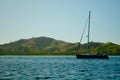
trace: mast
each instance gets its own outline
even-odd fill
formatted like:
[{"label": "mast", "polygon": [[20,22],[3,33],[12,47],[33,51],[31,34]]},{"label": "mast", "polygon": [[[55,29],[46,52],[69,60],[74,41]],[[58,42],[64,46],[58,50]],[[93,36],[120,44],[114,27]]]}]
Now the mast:
[{"label": "mast", "polygon": [[87,49],[87,53],[90,54],[90,46],[89,42],[90,30],[90,21],[91,11],[89,11],[89,15],[88,28],[88,44]]}]

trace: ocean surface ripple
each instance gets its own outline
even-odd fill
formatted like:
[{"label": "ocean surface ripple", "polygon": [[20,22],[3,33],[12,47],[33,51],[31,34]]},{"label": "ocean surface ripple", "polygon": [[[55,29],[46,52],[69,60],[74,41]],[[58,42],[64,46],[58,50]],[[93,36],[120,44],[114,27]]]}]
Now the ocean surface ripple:
[{"label": "ocean surface ripple", "polygon": [[0,56],[0,80],[120,80],[120,56],[110,56],[110,59],[107,60],[103,59],[76,59],[76,57],[74,56]]}]

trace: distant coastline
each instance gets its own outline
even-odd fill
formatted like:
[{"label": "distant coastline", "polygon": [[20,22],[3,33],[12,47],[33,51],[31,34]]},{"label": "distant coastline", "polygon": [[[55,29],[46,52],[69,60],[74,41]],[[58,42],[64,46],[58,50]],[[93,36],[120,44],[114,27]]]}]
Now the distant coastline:
[{"label": "distant coastline", "polygon": [[[8,44],[0,45],[0,55],[70,55],[81,54],[85,54],[86,52],[86,48],[87,44],[86,43],[84,44],[80,44],[80,46],[78,49],[79,43],[71,43],[59,40],[53,39],[54,38],[44,37],[36,37],[38,38],[23,39],[9,43]],[[91,49],[90,47],[91,54],[94,54],[96,52],[107,53],[105,54],[112,55],[120,55],[120,45],[110,42],[105,43],[95,42],[90,42]]]}]

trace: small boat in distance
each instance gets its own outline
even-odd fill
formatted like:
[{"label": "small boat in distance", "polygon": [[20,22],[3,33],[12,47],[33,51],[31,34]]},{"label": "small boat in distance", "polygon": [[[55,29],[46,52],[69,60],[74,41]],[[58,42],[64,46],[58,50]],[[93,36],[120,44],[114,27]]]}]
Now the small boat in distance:
[{"label": "small boat in distance", "polygon": [[86,54],[76,55],[77,59],[109,59],[109,58],[106,54],[102,54],[98,53],[100,54]]},{"label": "small boat in distance", "polygon": [[[108,55],[104,54],[102,54],[98,52],[95,54],[90,54],[90,50],[89,47],[90,49],[89,40],[90,26],[90,19],[91,11],[89,11],[89,15],[88,24],[88,36],[86,37],[88,37],[87,50],[87,54],[76,54],[77,59],[109,59]],[[81,37],[80,43],[81,42],[84,32],[86,28],[85,26],[82,36]]]}]

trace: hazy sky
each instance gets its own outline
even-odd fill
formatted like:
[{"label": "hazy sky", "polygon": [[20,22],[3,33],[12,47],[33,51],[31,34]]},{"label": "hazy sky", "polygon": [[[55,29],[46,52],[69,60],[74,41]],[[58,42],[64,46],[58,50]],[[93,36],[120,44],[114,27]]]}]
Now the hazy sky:
[{"label": "hazy sky", "polygon": [[[0,44],[2,44],[21,39],[26,39],[34,37],[39,37],[43,36],[50,37],[60,40],[63,40],[69,42],[78,42],[80,39],[86,20],[88,16],[88,13],[91,9],[91,26],[90,41],[101,42],[109,42],[109,41],[120,44],[120,0],[0,0]],[[86,37],[87,35],[86,33],[83,39],[83,43],[87,41]]]}]

